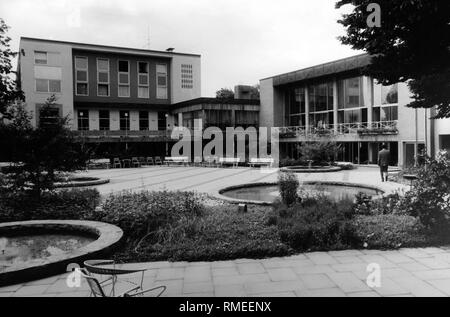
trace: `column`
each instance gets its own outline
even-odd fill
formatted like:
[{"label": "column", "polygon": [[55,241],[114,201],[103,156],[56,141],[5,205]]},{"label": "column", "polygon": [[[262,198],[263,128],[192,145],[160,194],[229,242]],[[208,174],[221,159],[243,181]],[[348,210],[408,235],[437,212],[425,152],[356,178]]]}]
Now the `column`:
[{"label": "column", "polygon": [[308,86],[305,86],[305,124],[306,134],[310,133],[309,132],[310,127],[309,116],[309,99]]},{"label": "column", "polygon": [[337,135],[338,131],[338,86],[336,78],[333,82],[333,114],[334,130],[334,134]]}]

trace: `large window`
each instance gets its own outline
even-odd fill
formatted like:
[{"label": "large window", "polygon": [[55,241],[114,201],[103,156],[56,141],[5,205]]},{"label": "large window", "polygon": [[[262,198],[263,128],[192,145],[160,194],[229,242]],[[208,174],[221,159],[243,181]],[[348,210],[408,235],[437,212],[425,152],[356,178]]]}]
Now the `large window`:
[{"label": "large window", "polygon": [[167,130],[167,113],[163,112],[158,112],[158,130]]},{"label": "large window", "polygon": [[343,80],[338,80],[338,108],[340,109],[357,108],[363,106],[362,89],[362,77],[354,77],[356,78],[351,78]]},{"label": "large window", "polygon": [[326,128],[334,123],[333,108],[333,83],[322,83],[324,84],[313,85],[308,88],[309,104],[310,115],[309,116],[309,121],[310,126],[321,128]]},{"label": "large window", "polygon": [[338,112],[338,119],[339,123],[350,124],[352,124],[367,123],[368,117],[366,108],[361,108],[363,109],[346,110],[342,110]]},{"label": "large window", "polygon": [[110,114],[109,110],[100,110],[99,113],[99,126],[100,130],[110,130]]},{"label": "large window", "polygon": [[149,98],[149,63],[147,62],[138,62],[138,98]]},{"label": "large window", "polygon": [[35,51],[34,54],[34,60],[35,64],[47,65],[48,63],[48,59],[47,52],[39,51]]},{"label": "large window", "polygon": [[76,85],[76,95],[81,96],[87,96],[88,94],[88,58],[86,57],[75,57],[75,63]]},{"label": "large window", "polygon": [[97,59],[97,83],[98,81],[97,94],[99,96],[106,96],[106,97],[110,95],[110,70],[109,59],[99,59],[101,58]]},{"label": "large window", "polygon": [[121,97],[130,97],[130,76],[129,65],[129,61],[118,60],[118,96]]},{"label": "large window", "polygon": [[372,118],[373,122],[374,122],[394,121],[398,120],[398,107],[396,106],[386,106],[382,107],[374,107],[373,110],[373,116]]},{"label": "large window", "polygon": [[398,87],[397,83],[392,85],[386,86],[382,86],[381,89],[381,102],[383,105],[388,104],[397,104],[398,102]]},{"label": "large window", "polygon": [[157,86],[157,99],[168,99],[168,90],[167,69],[167,65],[165,64],[157,64],[156,66]]},{"label": "large window", "polygon": [[89,130],[89,111],[87,110],[78,110],[78,130]]},{"label": "large window", "polygon": [[61,91],[61,80],[57,80],[41,79],[37,78],[35,83],[36,85],[36,92],[55,93],[60,93]]},{"label": "large window", "polygon": [[125,131],[129,131],[130,129],[130,115],[129,111],[120,111],[120,130]]},{"label": "large window", "polygon": [[142,132],[143,131],[149,130],[149,112],[147,111],[140,111],[139,114],[139,128]]},{"label": "large window", "polygon": [[305,100],[305,88],[296,88],[288,91],[286,98],[286,112],[285,110],[286,118],[285,118],[287,126],[305,126],[305,111],[306,107]]}]

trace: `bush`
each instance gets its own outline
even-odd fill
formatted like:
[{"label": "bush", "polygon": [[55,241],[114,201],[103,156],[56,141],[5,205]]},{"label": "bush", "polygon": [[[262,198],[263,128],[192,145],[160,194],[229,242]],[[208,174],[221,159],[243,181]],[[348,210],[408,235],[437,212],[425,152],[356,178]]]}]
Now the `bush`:
[{"label": "bush", "polygon": [[404,215],[380,214],[381,215],[365,216],[356,216],[351,223],[355,238],[357,242],[356,247],[360,248],[363,247],[375,249],[380,249],[406,247],[417,247],[425,244],[426,240],[423,234],[423,227],[418,219],[411,216]]},{"label": "bush", "polygon": [[340,249],[351,244],[353,236],[351,232],[351,227],[347,224],[353,213],[353,203],[349,200],[345,200],[337,202],[325,197],[320,197],[315,199],[309,199],[299,204],[294,205],[289,208],[280,208],[274,211],[268,219],[271,224],[277,224],[280,234],[281,240],[288,245],[298,251],[317,250]]},{"label": "bush", "polygon": [[28,192],[2,192],[0,199],[0,222],[22,221],[31,220],[49,220],[54,219],[58,220],[81,219],[90,219],[95,218],[95,210],[100,202],[100,197],[99,192],[95,189],[74,189],[70,190],[65,190],[50,192],[44,192],[40,199]]},{"label": "bush", "polygon": [[299,182],[296,175],[294,173],[286,172],[282,172],[278,174],[279,189],[281,198],[283,203],[289,206],[297,202],[299,198],[298,195]]},{"label": "bush", "polygon": [[299,150],[302,160],[307,161],[313,161],[313,165],[326,165],[334,162],[335,155],[340,152],[340,146],[334,142],[328,141],[326,142],[311,142],[302,144],[299,148]]}]

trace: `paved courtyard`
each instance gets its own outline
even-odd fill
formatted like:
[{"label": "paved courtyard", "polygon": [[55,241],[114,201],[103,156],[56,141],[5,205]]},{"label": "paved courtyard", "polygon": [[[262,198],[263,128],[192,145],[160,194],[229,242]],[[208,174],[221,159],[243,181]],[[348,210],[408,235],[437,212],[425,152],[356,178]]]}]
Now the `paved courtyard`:
[{"label": "paved courtyard", "polygon": [[[129,169],[91,170],[87,172],[81,172],[79,175],[106,178],[110,179],[110,183],[103,185],[97,187],[101,194],[115,193],[124,190],[141,191],[139,190],[159,190],[164,189],[173,190],[196,191],[203,193],[215,194],[222,188],[234,185],[259,182],[276,182],[277,178],[277,173],[268,173],[258,169],[252,168],[213,168],[199,167],[153,166],[148,167]],[[374,167],[359,167],[358,169],[349,171],[342,171],[330,173],[302,173],[297,175],[301,181],[313,181],[317,180],[326,181],[351,182],[351,183],[373,185],[378,187],[386,191],[390,191],[403,187],[395,182],[381,182],[378,168]]]},{"label": "paved courtyard", "polygon": [[[186,263],[188,262],[156,262],[124,265],[128,267],[143,267],[147,269],[144,280],[144,287],[167,285],[167,290],[163,296],[179,297],[218,296],[232,297],[261,296],[273,297],[280,296],[324,296],[328,297],[363,296],[450,296],[450,248],[441,248],[402,249],[394,251],[353,250],[329,252],[314,252],[288,257],[259,260],[242,259],[231,261]],[[67,274],[63,274],[42,280],[0,288],[0,297],[33,296],[89,296],[86,282],[82,281],[81,286],[77,288],[69,288],[66,283]],[[368,274],[366,270],[369,263],[378,263],[381,268],[381,287],[370,288],[366,282]],[[126,289],[124,283],[117,290]]]}]

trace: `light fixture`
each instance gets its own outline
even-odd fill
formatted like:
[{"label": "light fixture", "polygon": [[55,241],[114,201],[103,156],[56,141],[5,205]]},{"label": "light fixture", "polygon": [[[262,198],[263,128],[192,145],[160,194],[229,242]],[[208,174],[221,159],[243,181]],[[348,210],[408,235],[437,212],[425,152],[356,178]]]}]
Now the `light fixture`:
[{"label": "light fixture", "polygon": [[169,52],[173,52],[175,48],[169,47],[171,48],[167,48],[166,51]]}]

